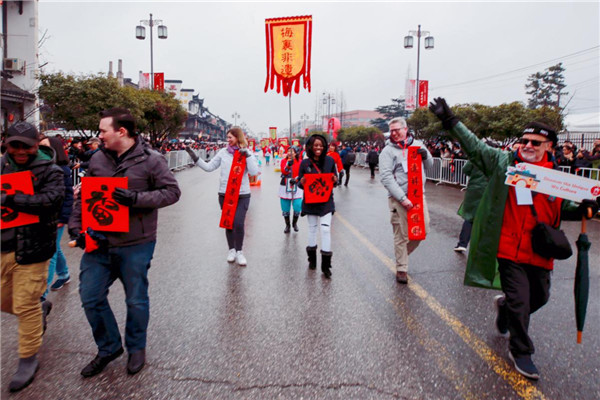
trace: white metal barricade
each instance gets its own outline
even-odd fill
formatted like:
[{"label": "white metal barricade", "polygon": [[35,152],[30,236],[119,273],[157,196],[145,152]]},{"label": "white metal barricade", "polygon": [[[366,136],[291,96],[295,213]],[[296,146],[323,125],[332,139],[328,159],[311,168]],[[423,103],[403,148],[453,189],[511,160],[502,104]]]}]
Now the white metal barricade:
[{"label": "white metal barricade", "polygon": [[583,168],[578,168],[575,170],[575,174],[586,178],[600,181],[600,169],[594,168],[585,168],[581,167]]}]

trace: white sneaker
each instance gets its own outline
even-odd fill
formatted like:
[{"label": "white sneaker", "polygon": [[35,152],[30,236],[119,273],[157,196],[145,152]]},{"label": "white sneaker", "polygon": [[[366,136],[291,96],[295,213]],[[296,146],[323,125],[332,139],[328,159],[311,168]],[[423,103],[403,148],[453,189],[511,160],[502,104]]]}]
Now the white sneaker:
[{"label": "white sneaker", "polygon": [[235,255],[237,263],[241,266],[245,266],[247,265],[247,261],[245,257],[242,252],[243,251],[237,251],[236,255]]},{"label": "white sneaker", "polygon": [[456,246],[454,249],[454,251],[460,253],[464,253],[467,249],[465,247],[461,246]]},{"label": "white sneaker", "polygon": [[227,259],[228,260],[226,261],[231,263],[235,261],[236,257],[236,250],[233,248],[228,251]]}]

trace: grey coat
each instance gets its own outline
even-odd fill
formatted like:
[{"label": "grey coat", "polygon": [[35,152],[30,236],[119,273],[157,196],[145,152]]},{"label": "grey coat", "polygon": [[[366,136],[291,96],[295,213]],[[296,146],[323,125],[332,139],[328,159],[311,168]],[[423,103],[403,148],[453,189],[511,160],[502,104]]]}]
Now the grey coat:
[{"label": "grey coat", "polygon": [[[379,163],[380,179],[382,183],[388,191],[389,195],[399,201],[404,201],[408,188],[408,184],[407,171],[405,171],[402,162],[407,163],[408,150],[400,147],[389,140],[379,156]],[[431,155],[424,144],[418,140],[414,140],[411,145],[420,147],[427,150],[428,155],[427,159],[423,161],[422,178],[423,186],[425,186],[426,178],[425,169],[433,166],[433,160]]]},{"label": "grey coat", "polygon": [[[158,209],[176,203],[181,193],[177,182],[173,174],[169,169],[166,160],[163,155],[151,149],[142,141],[138,139],[135,146],[119,164],[108,151],[103,148],[92,156],[86,176],[93,177],[128,177],[128,189],[138,193],[136,201],[129,211],[129,232],[102,232],[108,239],[110,247],[119,247],[140,244],[156,240]],[[74,209],[69,222],[69,230],[70,234],[81,231],[81,214],[82,209],[81,198],[79,197],[75,200]]]}]

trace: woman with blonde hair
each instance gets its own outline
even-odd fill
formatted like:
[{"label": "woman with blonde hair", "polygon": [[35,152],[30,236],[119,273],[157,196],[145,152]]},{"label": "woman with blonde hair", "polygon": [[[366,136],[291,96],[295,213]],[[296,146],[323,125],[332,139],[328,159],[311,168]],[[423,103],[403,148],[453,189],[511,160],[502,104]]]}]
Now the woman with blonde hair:
[{"label": "woman with blonde hair", "polygon": [[221,167],[220,180],[218,193],[219,203],[223,212],[220,226],[225,228],[229,251],[227,255],[227,261],[231,263],[235,261],[241,266],[247,266],[247,261],[242,251],[244,235],[244,226],[246,213],[249,207],[250,199],[250,188],[248,175],[257,175],[259,171],[256,158],[247,147],[247,141],[241,128],[235,126],[227,132],[227,140],[228,146],[220,150],[210,161],[206,162],[197,156],[191,149],[186,147],[186,150],[197,166],[207,172],[211,172]]}]

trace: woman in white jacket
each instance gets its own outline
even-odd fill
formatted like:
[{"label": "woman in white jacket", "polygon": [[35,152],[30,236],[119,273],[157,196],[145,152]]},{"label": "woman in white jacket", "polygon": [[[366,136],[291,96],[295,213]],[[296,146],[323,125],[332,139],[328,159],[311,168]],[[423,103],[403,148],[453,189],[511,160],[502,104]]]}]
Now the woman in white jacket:
[{"label": "woman in white jacket", "polygon": [[228,263],[236,261],[241,266],[247,266],[247,261],[242,251],[244,235],[244,226],[246,213],[248,209],[250,201],[250,194],[249,175],[256,175],[259,173],[258,164],[256,158],[247,148],[247,141],[241,128],[235,126],[227,132],[227,138],[228,146],[222,149],[208,162],[206,162],[194,154],[192,150],[186,147],[186,150],[194,161],[196,165],[205,171],[211,172],[221,167],[219,189],[218,193],[219,197],[219,203],[222,209],[224,203],[232,165],[234,160],[234,155],[237,151],[246,156],[246,168],[243,175],[238,195],[238,201],[233,222],[233,229],[226,229],[226,236],[229,248],[227,259]]}]

